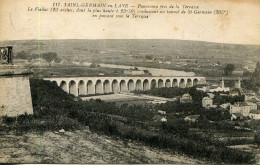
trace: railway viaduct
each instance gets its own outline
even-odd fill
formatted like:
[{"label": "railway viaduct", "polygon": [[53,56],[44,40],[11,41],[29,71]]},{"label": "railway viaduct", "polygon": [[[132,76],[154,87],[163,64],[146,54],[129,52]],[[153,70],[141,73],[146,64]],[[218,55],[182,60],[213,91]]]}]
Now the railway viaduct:
[{"label": "railway viaduct", "polygon": [[180,88],[191,87],[199,83],[205,83],[205,77],[159,77],[62,77],[48,78],[44,78],[44,80],[48,80],[54,83],[68,93],[77,96],[83,95],[100,94],[109,93],[114,92],[114,93],[131,91],[138,90],[148,90],[156,88],[167,87],[182,87]]}]

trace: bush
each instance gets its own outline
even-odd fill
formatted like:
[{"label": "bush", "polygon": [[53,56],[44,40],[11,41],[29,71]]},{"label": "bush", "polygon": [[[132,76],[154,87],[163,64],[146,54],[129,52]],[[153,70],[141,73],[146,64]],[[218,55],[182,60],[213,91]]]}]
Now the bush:
[{"label": "bush", "polygon": [[[159,131],[149,130],[145,123],[155,115],[146,106],[123,106],[119,108],[113,103],[107,103],[100,100],[80,101],[74,102],[74,96],[68,94],[54,84],[50,82],[42,80],[31,80],[32,98],[35,116],[33,114],[33,120],[31,115],[22,115],[16,120],[20,123],[17,127],[24,130],[29,129],[52,130],[64,129],[66,130],[81,129],[84,125],[88,125],[91,130],[109,135],[113,135],[134,140],[137,140],[151,146],[155,147],[168,149],[189,155],[190,155],[196,158],[206,158],[217,162],[232,163],[252,163],[254,156],[253,154],[233,149],[227,148],[225,143],[218,141],[211,137],[206,135],[192,134],[188,131],[190,126],[195,126],[207,129],[232,129],[233,127],[229,124],[225,122],[217,123],[209,123],[206,119],[204,123],[200,123],[188,124],[182,120],[170,122],[163,125],[163,131]],[[209,117],[207,114],[203,116],[204,112],[201,108],[201,105],[193,104],[181,104],[177,102],[160,105],[161,109],[170,112],[181,112],[186,113],[192,110],[204,118]],[[191,95],[196,95],[196,91],[194,89],[190,89]],[[13,118],[6,118],[6,121],[12,122]],[[197,101],[204,95],[202,93]],[[220,115],[217,111],[215,115]]]},{"label": "bush", "polygon": [[254,139],[255,144],[259,147],[260,147],[260,133],[256,133],[258,134],[255,134]]},{"label": "bush", "polygon": [[10,125],[16,122],[16,117],[13,117],[3,116],[3,123],[9,125]]},{"label": "bush", "polygon": [[26,112],[25,114],[19,115],[17,118],[17,120],[18,124],[22,124],[20,125],[25,124],[30,124],[33,120],[34,122],[34,115],[30,114],[29,116]]}]

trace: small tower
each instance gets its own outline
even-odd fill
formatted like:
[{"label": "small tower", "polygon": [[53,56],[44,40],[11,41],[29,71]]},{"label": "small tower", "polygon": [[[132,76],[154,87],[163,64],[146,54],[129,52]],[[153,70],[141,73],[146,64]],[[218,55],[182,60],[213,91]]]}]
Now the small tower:
[{"label": "small tower", "polygon": [[221,84],[221,88],[225,88],[224,83],[224,78],[222,76]]},{"label": "small tower", "polygon": [[25,113],[29,114],[33,114],[33,110],[32,103],[30,86],[29,77],[32,74],[29,69],[28,70],[25,66],[19,65],[13,65],[12,52],[12,46],[8,46],[6,47],[0,47],[0,118],[3,116],[12,116],[14,117]]},{"label": "small tower", "polygon": [[235,88],[239,88],[240,90],[241,86],[241,80],[240,76],[238,80],[235,84]]}]

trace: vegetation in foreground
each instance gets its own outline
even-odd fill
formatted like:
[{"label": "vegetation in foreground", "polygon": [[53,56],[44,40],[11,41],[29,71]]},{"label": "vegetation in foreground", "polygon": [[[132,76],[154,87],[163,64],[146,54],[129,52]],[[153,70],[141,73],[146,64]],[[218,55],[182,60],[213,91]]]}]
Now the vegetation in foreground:
[{"label": "vegetation in foreground", "polygon": [[[180,118],[163,124],[154,124],[152,119],[156,112],[152,107],[146,106],[129,106],[125,104],[118,107],[113,103],[104,102],[100,100],[80,101],[75,101],[75,97],[66,93],[54,84],[43,80],[33,79],[31,82],[31,88],[33,103],[34,115],[21,115],[16,118],[5,117],[3,122],[7,125],[1,127],[2,130],[16,130],[18,133],[32,130],[37,131],[56,130],[61,129],[70,130],[81,129],[86,126],[89,126],[91,130],[100,133],[139,141],[147,145],[162,149],[169,149],[170,151],[182,153],[189,155],[195,158],[199,158],[221,163],[254,163],[254,155],[251,153],[227,147],[228,145],[241,144],[247,143],[248,141],[239,140],[229,141],[220,141],[208,134],[200,132],[218,128],[220,131],[224,131],[228,128],[237,134],[246,133],[246,131],[233,129],[232,124],[228,123],[225,118],[219,122],[213,123],[209,122],[206,116],[202,117],[198,123],[189,123]],[[177,107],[171,106],[171,102],[161,106],[161,109],[175,112],[180,105],[177,103]],[[187,104],[179,112],[187,111],[186,106],[196,110],[195,106],[199,109],[200,105],[193,103]],[[198,129],[201,131],[192,131],[192,129]],[[204,112],[202,108],[201,113]]]}]

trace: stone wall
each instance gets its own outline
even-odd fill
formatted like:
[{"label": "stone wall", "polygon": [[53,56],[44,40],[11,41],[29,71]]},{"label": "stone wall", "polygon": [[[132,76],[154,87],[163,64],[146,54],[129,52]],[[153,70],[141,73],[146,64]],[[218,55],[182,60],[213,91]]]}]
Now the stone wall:
[{"label": "stone wall", "polygon": [[15,116],[26,113],[29,114],[33,114],[32,102],[31,95],[29,79],[29,75],[20,74],[22,75],[15,75],[1,76],[0,74],[0,116],[6,116],[4,115],[11,116]]}]

